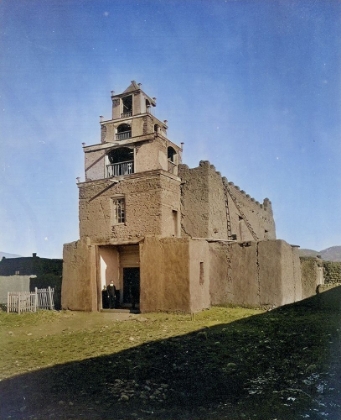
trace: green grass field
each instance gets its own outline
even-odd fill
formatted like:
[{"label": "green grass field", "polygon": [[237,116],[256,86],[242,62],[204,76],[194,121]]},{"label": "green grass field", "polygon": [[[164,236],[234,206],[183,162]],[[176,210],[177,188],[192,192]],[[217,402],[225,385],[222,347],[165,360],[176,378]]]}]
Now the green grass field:
[{"label": "green grass field", "polygon": [[49,418],[118,419],[249,419],[270,420],[341,418],[340,393],[337,387],[340,377],[339,359],[340,353],[340,292],[337,288],[310,299],[267,312],[255,309],[216,307],[194,315],[161,314],[121,315],[106,313],[39,312],[35,314],[12,314],[0,313],[1,356],[0,361],[0,391],[4,402],[1,406],[0,418],[41,419]]}]

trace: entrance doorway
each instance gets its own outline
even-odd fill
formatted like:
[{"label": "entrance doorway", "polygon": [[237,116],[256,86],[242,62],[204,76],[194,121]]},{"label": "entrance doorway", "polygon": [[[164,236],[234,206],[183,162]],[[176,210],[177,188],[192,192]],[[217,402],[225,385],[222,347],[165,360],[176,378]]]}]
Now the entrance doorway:
[{"label": "entrance doorway", "polygon": [[140,299],[140,267],[123,267],[123,304],[129,306],[133,309],[139,307]]}]

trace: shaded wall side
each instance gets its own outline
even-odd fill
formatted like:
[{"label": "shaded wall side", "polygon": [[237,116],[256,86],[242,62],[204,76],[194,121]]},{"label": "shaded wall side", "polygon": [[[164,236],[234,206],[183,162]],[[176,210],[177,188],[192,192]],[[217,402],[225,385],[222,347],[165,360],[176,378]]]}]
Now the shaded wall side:
[{"label": "shaded wall side", "polygon": [[207,238],[209,234],[209,230],[208,226],[209,222],[209,201],[208,166],[201,166],[191,169],[186,165],[179,165],[179,176],[181,179],[181,235],[186,236],[202,238]]},{"label": "shaded wall side", "polygon": [[259,271],[258,262],[258,248],[257,243],[251,242],[247,247],[245,244],[239,243],[228,244],[228,248],[230,256],[231,266],[230,274],[232,286],[231,303],[244,306],[259,306],[260,300],[260,288],[258,272]]},{"label": "shaded wall side", "polygon": [[97,300],[97,292],[96,275],[97,271],[96,266],[96,251],[94,246],[90,245],[90,241],[86,238],[75,242],[64,244],[63,253],[63,274],[61,298],[62,300],[62,309],[89,311],[96,311],[98,303]]},{"label": "shaded wall side", "polygon": [[214,165],[209,165],[208,168],[209,197],[209,206],[208,215],[209,219],[208,228],[208,238],[227,239],[228,237],[227,219],[226,202],[226,197],[222,180],[220,173],[216,171]]},{"label": "shaded wall side", "polygon": [[210,260],[209,267],[210,289],[211,305],[220,305],[234,302],[233,301],[233,286],[231,272],[231,263],[230,250],[228,244],[219,242],[212,242],[208,244],[209,246],[209,258]]},{"label": "shaded wall side", "polygon": [[276,238],[275,226],[271,203],[268,199],[263,200],[263,205],[259,203],[224,177],[207,161],[201,161],[198,167],[190,169],[185,165],[179,165],[179,175],[182,181],[181,188],[182,216],[182,230],[184,235],[195,237],[223,239],[228,238],[226,208],[226,197],[228,202],[231,225],[231,233],[236,235],[239,241],[255,240],[249,227],[249,224],[259,240]]},{"label": "shaded wall side", "polygon": [[263,306],[279,306],[297,301],[302,298],[302,290],[298,254],[294,252],[292,247],[284,241],[280,240],[272,241],[260,241],[258,247],[260,287],[260,304]]},{"label": "shaded wall side", "polygon": [[85,180],[88,181],[94,180],[101,179],[105,178],[105,156],[109,149],[103,149],[90,152],[85,152],[84,156],[85,166]]},{"label": "shaded wall side", "polygon": [[197,312],[210,307],[210,285],[209,276],[210,272],[209,267],[210,262],[209,259],[209,244],[204,240],[191,240],[189,244],[189,261],[190,297],[191,300],[190,305],[190,312]]},{"label": "shaded wall side", "polygon": [[301,272],[302,280],[302,298],[307,298],[316,294],[317,287],[320,283],[320,272],[322,261],[314,257],[300,257]]},{"label": "shaded wall side", "polygon": [[[252,227],[253,230],[256,234],[259,240],[270,239],[276,239],[276,231],[271,202],[269,200],[265,199],[262,204],[256,201],[242,190],[241,190],[232,183],[225,181],[230,192],[229,197],[229,203],[233,203],[233,207],[236,212],[231,212],[231,218],[232,230],[238,232],[239,228],[239,216],[241,213],[238,208],[239,207],[245,217]],[[231,194],[232,194],[234,199],[232,199]]]},{"label": "shaded wall side", "polygon": [[147,237],[140,244],[140,287],[141,291],[140,298],[140,312],[165,311],[175,311],[190,312],[189,262],[189,245],[188,240],[177,238],[167,238]]},{"label": "shaded wall side", "polygon": [[303,287],[302,280],[301,267],[299,253],[298,248],[296,247],[291,246],[293,262],[293,275],[295,287],[295,301],[299,301],[303,299],[304,298],[303,293]]}]

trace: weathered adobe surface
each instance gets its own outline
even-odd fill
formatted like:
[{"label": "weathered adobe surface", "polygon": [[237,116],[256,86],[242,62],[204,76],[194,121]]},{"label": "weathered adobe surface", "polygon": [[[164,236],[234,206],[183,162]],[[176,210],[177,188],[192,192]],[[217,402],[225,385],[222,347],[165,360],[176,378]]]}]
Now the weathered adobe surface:
[{"label": "weathered adobe surface", "polygon": [[297,250],[284,241],[275,240],[239,243],[214,242],[209,244],[210,254],[210,290],[211,304],[216,305],[229,303],[239,305],[273,307],[300,300],[302,295],[300,265]]},{"label": "weathered adobe surface", "polygon": [[[237,240],[253,240],[276,239],[275,226],[272,210],[271,202],[266,198],[262,205],[256,201],[232,183],[228,183],[227,179],[222,177],[208,161],[201,161],[198,167],[190,169],[187,165],[179,165],[179,176],[182,180],[181,191],[182,234],[186,236],[208,238],[227,239],[228,235],[227,226],[226,199],[228,203],[231,226],[231,234],[237,235]],[[241,229],[241,219],[244,224]]]},{"label": "weathered adobe surface", "polygon": [[[180,199],[179,179],[162,171],[151,171],[142,175],[134,174],[126,177],[118,183],[114,183],[109,179],[79,184],[79,206],[80,228],[80,237],[89,237],[93,243],[117,243],[126,241],[137,240],[146,235],[159,235],[167,233],[163,231],[164,218],[167,213],[171,215],[173,210],[180,211],[179,205]],[[114,220],[113,199],[121,197],[125,198],[125,223],[115,224]]]}]

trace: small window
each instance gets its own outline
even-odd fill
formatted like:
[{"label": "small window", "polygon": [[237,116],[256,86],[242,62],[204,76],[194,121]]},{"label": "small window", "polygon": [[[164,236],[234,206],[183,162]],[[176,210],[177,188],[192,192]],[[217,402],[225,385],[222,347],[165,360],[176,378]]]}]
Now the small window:
[{"label": "small window", "polygon": [[116,198],[118,199],[113,199],[113,223],[116,224],[125,223],[125,199],[123,198]]},{"label": "small window", "polygon": [[204,284],[204,262],[200,262],[200,271],[199,284],[202,285]]}]

